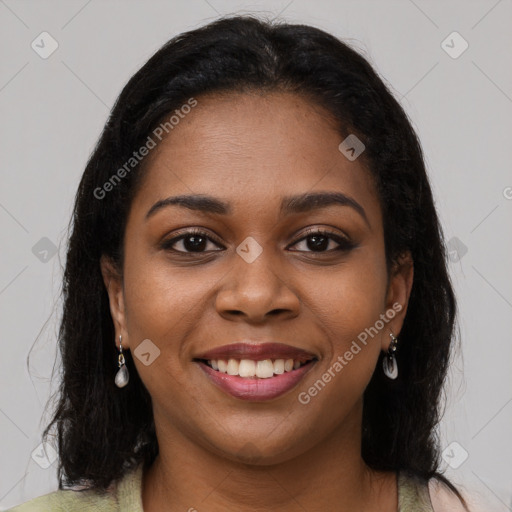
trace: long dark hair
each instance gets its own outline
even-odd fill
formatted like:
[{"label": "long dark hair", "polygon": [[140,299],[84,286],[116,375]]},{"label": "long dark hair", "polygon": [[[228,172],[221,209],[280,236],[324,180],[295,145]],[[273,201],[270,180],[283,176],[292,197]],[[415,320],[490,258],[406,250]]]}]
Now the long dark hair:
[{"label": "long dark hair", "polygon": [[155,128],[181,106],[208,93],[276,90],[300,94],[328,110],[339,125],[340,140],[352,133],[365,143],[364,159],[377,188],[383,216],[387,271],[408,250],[414,260],[414,280],[397,353],[400,376],[394,381],[384,378],[379,366],[364,394],[362,455],[368,466],[377,470],[407,470],[425,480],[437,476],[462,499],[454,486],[440,472],[439,440],[435,431],[440,419],[442,389],[450,360],[457,306],[447,270],[447,253],[424,163],[421,146],[406,113],[364,57],[334,36],[311,26],[266,21],[250,16],[229,16],[171,39],[130,79],[117,100],[83,174],[75,199],[63,284],[63,314],[59,331],[59,346],[63,364],[62,379],[55,414],[43,434],[45,439],[56,426],[59,453],[59,489],[81,483],[91,489],[104,489],[142,461],[148,467],[158,453],[150,396],[137,374],[130,352],[124,352],[131,377],[128,387],[121,390],[114,385],[117,354],[107,292],[100,271],[100,257],[107,254],[122,273],[124,232],[129,208],[145,168],[143,161],[113,183],[112,177],[146,141]]}]

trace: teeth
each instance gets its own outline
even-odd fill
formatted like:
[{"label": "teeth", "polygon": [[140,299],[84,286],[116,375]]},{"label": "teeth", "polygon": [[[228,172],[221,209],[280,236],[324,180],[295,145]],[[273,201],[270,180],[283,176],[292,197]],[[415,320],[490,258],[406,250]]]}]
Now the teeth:
[{"label": "teeth", "polygon": [[274,370],[273,364],[272,360],[266,359],[268,360],[258,361],[256,365],[256,376],[259,378],[269,378],[273,376]]},{"label": "teeth", "polygon": [[269,378],[275,375],[279,375],[299,368],[304,364],[300,360],[286,359],[280,359],[272,360],[268,359],[256,361],[247,359],[238,360],[231,358],[228,360],[209,360],[207,364],[215,370],[230,375],[237,375],[246,378],[256,377],[259,378]]},{"label": "teeth", "polygon": [[283,374],[285,370],[285,363],[283,359],[277,359],[279,360],[275,360],[273,366],[273,373],[276,374]]},{"label": "teeth", "polygon": [[228,361],[227,368],[227,374],[230,375],[238,375],[239,369],[239,363],[237,360],[233,359],[229,359]]},{"label": "teeth", "polygon": [[238,373],[241,377],[253,377],[256,373],[256,362],[251,360],[241,360],[239,364]]}]

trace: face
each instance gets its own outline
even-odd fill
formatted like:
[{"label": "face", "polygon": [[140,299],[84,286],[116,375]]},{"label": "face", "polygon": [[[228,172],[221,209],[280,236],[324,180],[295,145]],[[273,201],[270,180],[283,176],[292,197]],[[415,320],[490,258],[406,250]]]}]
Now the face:
[{"label": "face", "polygon": [[[122,335],[123,349],[131,349],[138,373],[152,397],[157,432],[173,439],[186,438],[218,455],[237,460],[250,458],[250,445],[256,446],[259,460],[269,464],[293,458],[331,436],[356,436],[361,427],[362,395],[374,371],[380,351],[388,349],[391,331],[398,337],[403,321],[412,282],[412,264],[407,259],[388,276],[385,259],[382,217],[377,193],[361,158],[351,161],[337,149],[343,139],[325,111],[294,94],[271,93],[263,95],[235,94],[197,98],[198,104],[149,155],[144,180],[132,203],[125,232],[125,259],[122,277],[115,274],[107,259],[102,258],[102,271],[108,289],[117,338]],[[272,398],[250,399],[230,394],[216,385],[195,358],[211,349],[241,341],[257,344],[276,341],[305,351],[316,358],[292,388]],[[161,205],[148,214],[157,202],[175,196],[200,194],[224,203],[207,211],[176,204]],[[346,195],[344,203],[321,200],[289,202],[289,197],[320,193]]]}]

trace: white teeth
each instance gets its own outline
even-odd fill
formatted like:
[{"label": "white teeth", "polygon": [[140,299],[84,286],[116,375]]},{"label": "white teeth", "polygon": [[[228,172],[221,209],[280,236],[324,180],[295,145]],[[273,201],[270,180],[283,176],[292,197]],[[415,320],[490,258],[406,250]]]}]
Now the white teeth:
[{"label": "white teeth", "polygon": [[274,369],[273,364],[271,360],[267,359],[268,360],[258,361],[256,365],[256,376],[260,378],[269,378],[273,376],[273,371]]},{"label": "white teeth", "polygon": [[256,377],[259,378],[268,378],[288,372],[300,368],[302,364],[299,360],[287,359],[277,359],[273,361],[269,359],[257,361],[246,359],[239,360],[231,358],[228,360],[209,360],[208,363],[214,370],[231,375],[237,375],[246,378]]},{"label": "white teeth", "polygon": [[284,364],[285,364],[283,359],[278,359],[274,361],[273,367],[273,373],[276,374],[283,374],[285,370],[284,369]]},{"label": "white teeth", "polygon": [[245,359],[240,361],[239,368],[239,375],[242,377],[252,377],[256,375],[256,362],[252,360],[249,360]]},{"label": "white teeth", "polygon": [[230,375],[238,375],[239,367],[239,363],[237,360],[233,359],[229,359],[228,361],[227,368],[227,374]]}]

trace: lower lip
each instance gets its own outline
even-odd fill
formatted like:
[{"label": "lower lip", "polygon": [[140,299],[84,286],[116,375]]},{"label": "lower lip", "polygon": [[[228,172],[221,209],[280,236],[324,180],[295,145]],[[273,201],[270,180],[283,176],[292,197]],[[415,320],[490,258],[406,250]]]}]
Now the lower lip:
[{"label": "lower lip", "polygon": [[249,401],[263,401],[272,399],[282,395],[296,386],[305,375],[315,365],[316,361],[315,359],[297,369],[265,379],[243,377],[230,375],[214,370],[206,364],[202,362],[196,361],[202,370],[213,383],[226,393],[236,398]]}]

